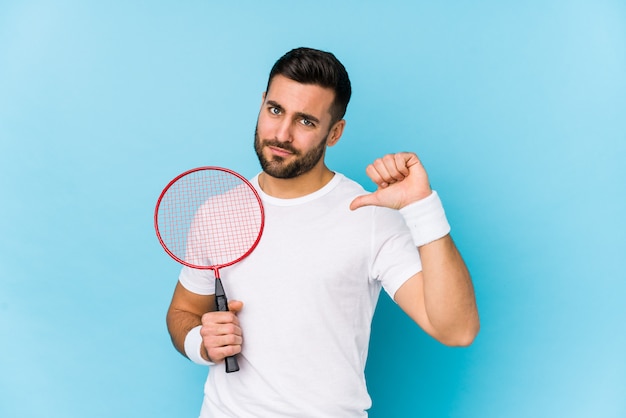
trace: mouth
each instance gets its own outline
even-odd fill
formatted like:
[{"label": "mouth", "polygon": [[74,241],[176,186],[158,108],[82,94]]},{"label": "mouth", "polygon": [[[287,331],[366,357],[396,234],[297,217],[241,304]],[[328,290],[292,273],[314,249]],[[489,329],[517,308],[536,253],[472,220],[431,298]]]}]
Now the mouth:
[{"label": "mouth", "polygon": [[294,154],[293,152],[280,147],[268,145],[267,147],[270,151],[270,152],[276,156],[283,157],[287,157]]}]

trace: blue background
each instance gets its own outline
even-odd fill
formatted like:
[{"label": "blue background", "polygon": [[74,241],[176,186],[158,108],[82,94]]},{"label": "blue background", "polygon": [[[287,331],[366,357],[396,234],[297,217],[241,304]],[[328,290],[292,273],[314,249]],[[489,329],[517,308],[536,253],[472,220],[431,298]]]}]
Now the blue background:
[{"label": "blue background", "polygon": [[198,1],[4,1],[0,5],[0,390],[0,417],[195,417],[199,409],[205,370],[188,362],[171,347],[163,319],[180,267],[159,247],[152,225],[153,208],[162,187],[179,172],[201,165],[224,165],[252,177],[259,169],[251,144],[258,108],[271,64],[288,49],[304,45],[333,51],[349,69],[354,91],[345,135],[328,156],[330,166],[372,188],[363,170],[370,161],[389,152],[410,150],[418,152],[445,204],[455,239],[472,271],[482,319],[481,333],[470,349],[445,348],[425,335],[383,295],[375,318],[367,374],[373,402],[371,417],[626,417],[625,251],[626,247],[626,4],[622,1],[412,1],[220,2]]}]

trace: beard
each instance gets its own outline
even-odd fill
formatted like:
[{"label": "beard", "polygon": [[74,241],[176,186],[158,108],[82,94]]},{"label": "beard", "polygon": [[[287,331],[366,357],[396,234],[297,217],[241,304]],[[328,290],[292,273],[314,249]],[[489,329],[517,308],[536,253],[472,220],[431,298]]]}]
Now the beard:
[{"label": "beard", "polygon": [[[298,150],[289,142],[281,142],[277,140],[261,140],[255,128],[255,136],[254,147],[261,166],[264,172],[273,177],[283,179],[289,179],[297,177],[309,171],[317,165],[319,161],[323,158],[329,134],[327,134],[323,141],[317,146],[304,154]],[[285,158],[278,156],[274,156],[269,160],[263,154],[263,147],[270,146],[282,149],[290,152],[296,158],[288,163]]]}]

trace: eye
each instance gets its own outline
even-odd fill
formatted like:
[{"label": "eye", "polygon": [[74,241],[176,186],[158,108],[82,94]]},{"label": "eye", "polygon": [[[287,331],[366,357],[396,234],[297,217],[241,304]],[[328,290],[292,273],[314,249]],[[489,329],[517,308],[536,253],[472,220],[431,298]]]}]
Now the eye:
[{"label": "eye", "polygon": [[274,115],[278,115],[282,112],[281,111],[279,108],[272,106],[270,107],[269,108],[269,112]]},{"label": "eye", "polygon": [[315,126],[314,122],[311,121],[305,118],[301,120],[301,122],[302,124],[308,127],[313,127]]}]

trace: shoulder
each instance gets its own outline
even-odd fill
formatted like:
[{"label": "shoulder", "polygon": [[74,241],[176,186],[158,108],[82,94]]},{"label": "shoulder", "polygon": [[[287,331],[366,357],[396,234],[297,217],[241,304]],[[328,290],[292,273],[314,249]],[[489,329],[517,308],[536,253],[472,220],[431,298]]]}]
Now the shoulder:
[{"label": "shoulder", "polygon": [[336,172],[333,180],[336,184],[335,190],[345,195],[355,197],[363,194],[368,193],[361,184],[352,179],[347,177],[340,173]]},{"label": "shoulder", "polygon": [[336,198],[341,200],[341,207],[345,206],[347,211],[359,217],[366,217],[372,221],[380,223],[381,225],[403,227],[405,223],[400,213],[396,210],[384,207],[374,206],[365,206],[355,210],[350,210],[349,206],[353,199],[359,196],[370,193],[360,184],[354,180],[349,178],[342,174],[336,173],[337,181],[337,185],[334,190]]}]

